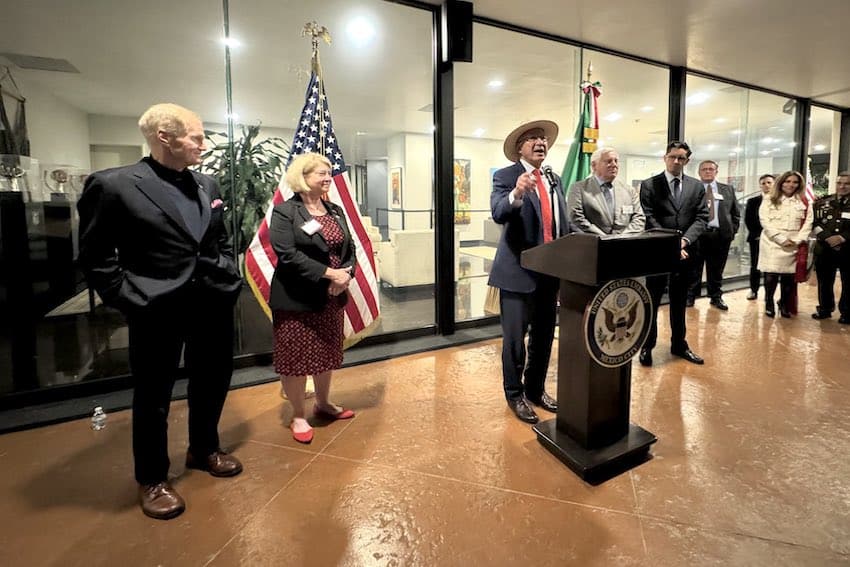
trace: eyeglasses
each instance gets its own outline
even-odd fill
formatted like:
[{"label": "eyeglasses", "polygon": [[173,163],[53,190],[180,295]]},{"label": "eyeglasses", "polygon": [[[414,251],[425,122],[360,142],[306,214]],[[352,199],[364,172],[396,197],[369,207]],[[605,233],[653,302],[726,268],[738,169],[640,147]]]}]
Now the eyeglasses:
[{"label": "eyeglasses", "polygon": [[533,141],[540,140],[544,142],[548,143],[548,137],[544,135],[539,135],[535,136],[528,136],[521,139],[520,144],[524,143],[529,140]]},{"label": "eyeglasses", "polygon": [[677,162],[681,162],[685,163],[690,160],[688,156],[682,156],[668,155],[664,158],[672,161]]}]

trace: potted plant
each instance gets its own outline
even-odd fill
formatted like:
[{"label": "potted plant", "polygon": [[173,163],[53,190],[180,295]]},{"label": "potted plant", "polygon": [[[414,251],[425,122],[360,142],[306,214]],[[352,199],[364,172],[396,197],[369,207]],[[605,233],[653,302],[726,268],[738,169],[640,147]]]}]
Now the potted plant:
[{"label": "potted plant", "polygon": [[229,230],[233,232],[234,248],[238,253],[240,260],[261,223],[273,194],[282,177],[289,152],[288,144],[280,137],[270,137],[258,141],[261,125],[241,125],[241,136],[234,136],[232,155],[229,149],[227,134],[219,132],[205,131],[208,138],[215,144],[203,157],[201,172],[211,175],[218,181],[225,204],[224,218]]}]

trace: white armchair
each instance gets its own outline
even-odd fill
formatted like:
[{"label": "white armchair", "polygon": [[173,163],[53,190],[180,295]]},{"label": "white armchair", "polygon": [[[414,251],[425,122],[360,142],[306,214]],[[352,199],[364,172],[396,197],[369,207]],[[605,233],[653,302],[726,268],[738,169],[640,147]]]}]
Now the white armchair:
[{"label": "white armchair", "polygon": [[[384,282],[394,287],[400,287],[433,284],[435,280],[434,251],[434,231],[430,229],[419,229],[417,230],[402,230],[390,232],[390,240],[381,242],[378,251],[379,277]],[[459,232],[455,230],[455,274],[458,268]]]}]

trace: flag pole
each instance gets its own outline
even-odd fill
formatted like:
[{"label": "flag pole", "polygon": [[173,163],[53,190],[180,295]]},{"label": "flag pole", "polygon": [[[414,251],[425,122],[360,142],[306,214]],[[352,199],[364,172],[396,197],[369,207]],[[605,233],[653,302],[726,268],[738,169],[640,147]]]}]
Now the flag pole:
[{"label": "flag pole", "polygon": [[[320,26],[316,21],[306,22],[302,31],[302,36],[310,36],[312,49],[311,64],[311,70],[316,74],[319,85],[319,97],[325,97],[324,88],[323,77],[319,53],[319,39],[322,38],[329,46],[331,43],[331,38],[329,30],[324,26]],[[325,117],[323,114],[319,116],[319,149],[318,154],[325,155],[326,148],[325,129]]]}]

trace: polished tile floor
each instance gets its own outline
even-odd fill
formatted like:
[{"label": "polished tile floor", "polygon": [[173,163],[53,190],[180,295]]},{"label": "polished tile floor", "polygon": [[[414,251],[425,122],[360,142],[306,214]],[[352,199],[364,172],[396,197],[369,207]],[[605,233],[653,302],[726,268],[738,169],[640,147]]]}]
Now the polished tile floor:
[{"label": "polished tile floor", "polygon": [[[743,291],[726,294],[731,310],[724,314],[700,299],[688,315],[690,346],[708,361],[697,367],[666,355],[666,308],[662,308],[660,341],[654,368],[633,367],[632,420],[658,435],[651,460],[597,487],[583,483],[539,444],[532,429],[511,416],[501,395],[498,340],[349,368],[337,373],[334,398],[359,412],[352,421],[319,425],[312,446],[295,444],[285,427],[289,414],[274,383],[235,391],[229,396],[222,423],[222,440],[245,464],[245,473],[233,479],[216,479],[198,471],[185,472],[182,462],[186,444],[186,403],[175,401],[170,418],[173,482],[189,504],[185,514],[167,523],[146,518],[137,508],[131,472],[129,412],[111,413],[107,428],[95,433],[84,420],[0,436],[0,566],[79,565],[460,566],[473,565],[683,565],[850,565],[850,328],[831,320],[817,323],[807,316],[815,302],[814,287],[801,287],[801,317],[789,320],[765,318],[760,302],[746,302]],[[556,392],[552,366],[548,391]]]}]

